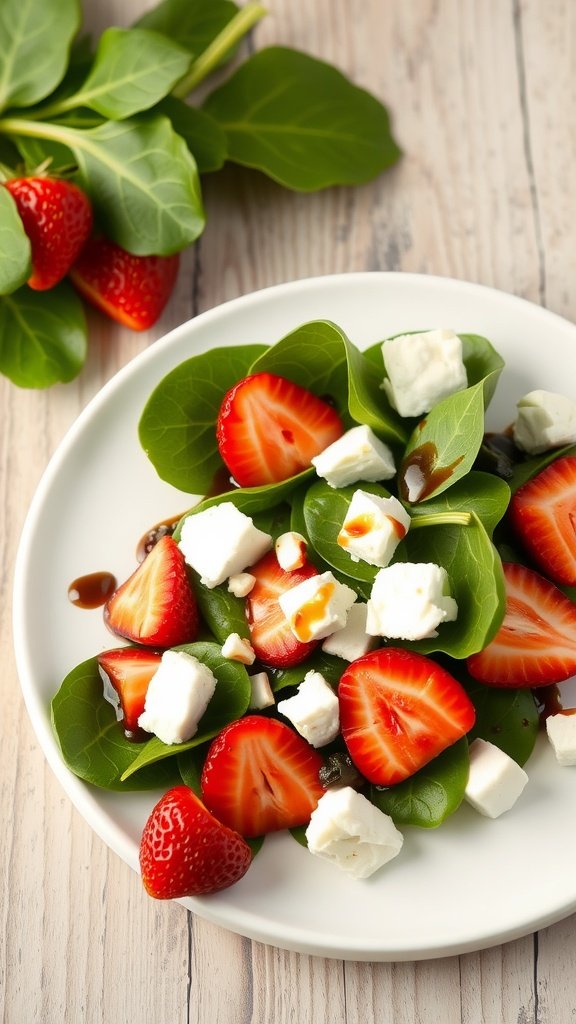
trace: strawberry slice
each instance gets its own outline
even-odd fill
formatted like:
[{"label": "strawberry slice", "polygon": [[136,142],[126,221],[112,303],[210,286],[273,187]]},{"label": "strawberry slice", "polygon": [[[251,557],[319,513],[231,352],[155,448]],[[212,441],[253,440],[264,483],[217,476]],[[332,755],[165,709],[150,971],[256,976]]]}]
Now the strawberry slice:
[{"label": "strawberry slice", "polygon": [[132,254],[104,237],[89,239],[71,270],[70,277],[79,293],[93,305],[118,322],[136,331],[145,330],[154,324],[161,314],[173,290],[179,267],[179,254],[167,256],[146,255],[142,256]]},{"label": "strawberry slice", "polygon": [[7,180],[4,184],[14,199],[26,233],[31,243],[33,273],[28,281],[29,286],[36,290],[45,290],[53,287],[66,275],[79,254],[91,231],[93,219],[91,203],[86,194],[71,181],[44,176],[31,176]]},{"label": "strawberry slice", "polygon": [[506,609],[502,625],[490,644],[482,651],[468,658],[467,667],[473,677],[489,685],[503,687],[527,687],[542,686],[562,681],[576,673],[576,606],[555,586],[536,572],[519,564],[505,563],[503,567],[506,587]]},{"label": "strawberry slice", "polygon": [[140,846],[140,864],[143,883],[149,895],[157,899],[173,899],[214,893],[232,885],[242,878],[250,866],[252,854],[249,846],[241,836],[215,819],[190,788],[178,785],[167,792],[155,806],[143,830]]},{"label": "strawberry slice", "polygon": [[318,573],[317,568],[307,561],[300,568],[290,571],[285,571],[280,567],[275,552],[271,551],[247,571],[257,579],[246,600],[246,609],[252,647],[260,660],[273,667],[285,668],[301,663],[317,645],[318,641],[302,642],[296,638],[278,602],[278,598],[289,589]]},{"label": "strawberry slice", "polygon": [[98,656],[98,665],[118,695],[123,715],[123,726],[127,734],[138,734],[138,720],[144,709],[146,695],[151,678],[157,670],[161,660],[161,654],[141,648],[125,647],[105,651]]},{"label": "strawberry slice", "polygon": [[129,579],[120,586],[105,605],[104,614],[107,625],[114,632],[130,640],[149,646],[168,648],[194,640],[198,627],[198,614],[196,600],[189,581],[184,558],[178,546],[171,536],[164,536],[153,548]]},{"label": "strawberry slice", "polygon": [[388,786],[406,779],[469,731],[475,722],[474,707],[459,682],[428,657],[408,650],[390,647],[375,650],[351,663],[342,675],[338,691],[342,734],[353,762],[362,774],[372,783]]},{"label": "strawberry slice", "polygon": [[213,741],[208,751],[201,779],[202,794],[207,807],[225,824],[248,838],[307,823],[323,791],[318,774],[323,765],[323,759],[308,743],[288,726],[275,719],[252,715],[229,724]]},{"label": "strawberry slice", "polygon": [[283,377],[265,372],[243,378],[224,396],[217,422],[217,440],[221,457],[240,486],[256,486],[283,480],[309,467],[312,458],[341,436],[344,429],[338,414],[332,406],[307,390]]},{"label": "strawberry slice", "polygon": [[560,585],[576,585],[576,457],[566,456],[552,463],[520,488],[512,497],[509,509],[510,522],[537,566],[554,582]]}]

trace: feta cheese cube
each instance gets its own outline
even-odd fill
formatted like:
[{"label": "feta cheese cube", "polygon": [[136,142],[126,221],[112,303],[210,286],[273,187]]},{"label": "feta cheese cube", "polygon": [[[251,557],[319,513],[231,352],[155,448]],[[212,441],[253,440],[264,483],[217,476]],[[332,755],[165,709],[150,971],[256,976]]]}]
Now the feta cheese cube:
[{"label": "feta cheese cube", "polygon": [[546,729],[548,738],[553,748],[555,756],[559,764],[565,766],[576,765],[576,709],[571,709],[570,711],[551,715],[546,718]]},{"label": "feta cheese cube", "polygon": [[383,342],[382,349],[385,368],[388,376],[382,385],[392,405],[404,417],[418,416],[429,411],[444,398],[467,387],[467,376],[462,357],[462,344],[460,338],[451,330],[440,329],[421,333],[402,335]]},{"label": "feta cheese cube", "polygon": [[278,599],[280,607],[296,638],[302,642],[308,642],[315,639],[322,639],[346,624],[347,615],[357,596],[353,589],[337,581],[330,570],[321,574],[313,576],[284,592]]},{"label": "feta cheese cube", "polygon": [[407,533],[411,523],[411,518],[397,498],[393,497],[384,498],[359,489],[354,492],[336,542],[349,554],[353,561],[362,560],[369,564],[381,567],[388,565],[398,545]]},{"label": "feta cheese cube", "polygon": [[295,695],[278,703],[277,708],[279,712],[290,720],[300,734],[314,747],[321,747],[333,741],[339,733],[339,702],[336,694],[320,672],[312,671],[307,672]]},{"label": "feta cheese cube", "polygon": [[433,563],[403,563],[399,562],[380,570],[376,576],[368,602],[367,631],[371,635],[410,640],[415,640],[438,636],[436,628],[442,622],[455,620],[457,616],[457,605],[453,597],[445,596],[448,589],[448,577],[445,569]]},{"label": "feta cheese cube", "polygon": [[318,475],[326,480],[329,485],[335,488],[344,486],[359,481],[378,481],[392,478],[395,473],[394,459],[391,449],[375,435],[368,425],[361,425],[350,429],[339,438],[311,460]]},{"label": "feta cheese cube", "polygon": [[228,591],[234,595],[241,598],[247,596],[253,588],[256,582],[256,577],[246,572],[231,575],[228,580]]},{"label": "feta cheese cube", "polygon": [[147,691],[144,710],[138,720],[140,728],[155,735],[166,744],[179,744],[187,741],[195,735],[200,721],[216,688],[217,680],[209,668],[188,653],[168,650],[163,655],[158,669],[152,677]]},{"label": "feta cheese cube", "polygon": [[367,653],[376,646],[377,641],[376,637],[366,634],[367,606],[364,602],[356,602],[349,610],[345,626],[332,633],[323,641],[322,649],[325,653],[339,657],[349,662],[353,661]]},{"label": "feta cheese cube", "polygon": [[243,513],[230,501],[224,501],[186,518],[182,526],[179,544],[187,563],[200,574],[202,583],[211,589],[254,563],[272,547],[272,537],[256,528],[251,518]]},{"label": "feta cheese cube", "polygon": [[477,738],[470,744],[470,766],[469,777],[465,791],[465,798],[479,813],[492,818],[496,818],[512,807],[522,792],[528,780],[528,776],[518,764],[502,750],[490,742]]},{"label": "feta cheese cube", "polygon": [[278,562],[282,569],[289,572],[294,570],[303,566],[306,559],[307,542],[305,538],[299,533],[295,531],[288,531],[279,536],[275,543],[275,551]]},{"label": "feta cheese cube", "polygon": [[513,428],[513,437],[517,446],[526,452],[535,454],[568,444],[576,443],[576,403],[565,396],[544,390],[534,390],[523,397],[517,404],[518,413]]},{"label": "feta cheese cube", "polygon": [[243,638],[237,633],[230,633],[226,639],[222,647],[222,657],[236,661],[246,665],[251,665],[255,660],[255,653],[250,643],[247,639]]},{"label": "feta cheese cube", "polygon": [[343,870],[358,879],[367,878],[399,853],[403,844],[403,836],[396,828],[391,817],[383,813],[365,797],[350,787],[327,789],[320,799],[306,830],[306,837],[310,852],[320,857],[330,860]]},{"label": "feta cheese cube", "polygon": [[267,673],[263,671],[249,676],[251,687],[251,695],[249,704],[249,708],[255,710],[260,710],[275,704],[275,699],[270,684],[269,678]]}]

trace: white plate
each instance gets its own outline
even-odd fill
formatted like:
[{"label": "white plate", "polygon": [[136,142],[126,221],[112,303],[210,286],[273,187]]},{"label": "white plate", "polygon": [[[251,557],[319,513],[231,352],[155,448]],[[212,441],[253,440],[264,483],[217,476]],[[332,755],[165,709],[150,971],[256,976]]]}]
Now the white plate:
[{"label": "white plate", "polygon": [[[160,481],[138,445],[137,424],[146,398],[163,375],[186,357],[215,346],[257,342],[273,343],[303,322],[317,318],[333,319],[360,347],[404,330],[440,325],[488,336],[508,362],[490,411],[489,425],[502,428],[512,421],[516,399],[536,386],[575,394],[576,327],[546,311],[517,298],[464,282],[416,275],[375,273],[325,277],[278,286],[228,303],[181,326],[130,363],[99,393],[72,427],[48,467],[30,509],[19,549],[15,583],[15,645],[22,687],[31,719],[48,761],[80,813],[112,849],[137,870],[139,832],[158,794],[118,795],[87,787],[62,764],[50,727],[49,702],[63,677],[75,664],[110,645],[100,611],[79,610],[67,601],[67,587],[74,578],[91,571],[109,570],[122,580],[133,570],[135,543],[151,524],[185,509],[190,500]],[[558,768],[543,738],[528,763],[530,782],[516,806],[499,820],[484,819],[465,806],[437,831],[407,829],[403,853],[368,882],[350,880],[335,867],[311,856],[288,835],[269,837],[248,874],[239,884],[213,897],[182,901],[197,914],[243,935],[299,952],[361,960],[405,960],[449,955],[500,943],[560,919],[576,909],[576,874],[574,870],[576,769]]]}]

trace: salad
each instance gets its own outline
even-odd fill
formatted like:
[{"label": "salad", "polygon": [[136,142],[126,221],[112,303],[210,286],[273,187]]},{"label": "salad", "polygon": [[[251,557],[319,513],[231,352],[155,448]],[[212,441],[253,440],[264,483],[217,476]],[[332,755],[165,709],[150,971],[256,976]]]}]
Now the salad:
[{"label": "salad", "polygon": [[[331,803],[327,829],[334,840],[334,821],[345,829],[360,796],[364,821],[387,822],[380,847],[400,847],[395,833],[407,826],[437,827],[469,794],[471,748],[479,739],[519,766],[527,762],[538,732],[543,690],[576,672],[575,545],[570,515],[574,507],[576,435],[552,440],[552,446],[532,455],[519,451],[510,435],[485,437],[484,414],[504,363],[486,338],[459,335],[465,377],[449,395],[435,395],[432,409],[400,416],[380,344],[361,353],[335,324],[315,320],[270,347],[253,345],[214,350],[186,361],[159,384],[141,414],[140,439],[160,477],[184,491],[208,495],[172,526],[162,525],[144,562],[105,604],[106,622],[126,643],[82,663],[66,677],[52,703],[53,724],[66,765],[87,782],[112,790],[167,789],[146,827],[142,847],[143,876],[151,895],[171,897],[218,890],[243,876],[265,833],[286,827],[312,848],[310,820],[319,806]],[[345,627],[350,607],[376,610],[375,585],[390,568],[401,574],[411,565],[437,567],[442,581],[435,606],[450,599],[455,607],[419,636],[372,632],[366,652],[349,661],[328,643]],[[184,536],[203,515],[231,505],[270,545],[220,580],[186,562]],[[182,669],[182,655],[203,667],[215,682],[192,736],[166,735],[145,704],[173,661]],[[356,492],[379,508],[394,499],[409,519],[386,565],[373,564],[338,542]],[[335,485],[310,463],[360,426],[388,449],[394,474]],[[284,593],[318,579],[351,592],[351,605],[324,635],[296,636],[277,599]],[[337,730],[317,746],[302,734],[302,720],[292,711],[307,679],[323,692],[305,701],[305,715],[331,696],[338,706]],[[301,564],[282,569],[274,545],[300,547]],[[281,409],[284,446],[273,448],[272,411]],[[178,820],[180,862],[164,859]],[[180,890],[182,869],[193,861],[197,875]],[[226,548],[226,525],[209,546]],[[314,445],[302,455],[301,429]],[[410,724],[401,710],[410,704]],[[300,453],[294,463],[285,451]]]}]

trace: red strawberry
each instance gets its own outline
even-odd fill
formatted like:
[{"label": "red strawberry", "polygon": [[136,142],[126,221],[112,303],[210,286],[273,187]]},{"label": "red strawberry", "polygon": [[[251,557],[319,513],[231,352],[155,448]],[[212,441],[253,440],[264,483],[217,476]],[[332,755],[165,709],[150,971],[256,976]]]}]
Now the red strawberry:
[{"label": "red strawberry", "polygon": [[164,536],[153,548],[129,579],[118,588],[106,604],[104,612],[107,624],[112,631],[128,639],[148,646],[168,648],[194,640],[198,627],[198,614],[196,600],[188,579],[184,556],[171,536]]},{"label": "red strawberry", "polygon": [[106,651],[99,655],[97,660],[100,668],[105,674],[114,690],[118,694],[123,715],[123,725],[127,734],[138,733],[138,720],[144,709],[146,695],[151,678],[157,670],[161,660],[161,654],[141,648],[126,647]]},{"label": "red strawberry", "polygon": [[341,436],[344,428],[339,416],[333,407],[302,387],[280,376],[264,372],[244,378],[224,396],[217,422],[217,438],[220,455],[239,485],[244,486],[255,486],[283,480],[309,467],[312,458]]},{"label": "red strawberry", "polygon": [[134,330],[145,330],[154,324],[161,314],[172,292],[178,272],[179,258],[178,254],[167,256],[142,256],[131,254],[107,239],[100,237],[89,240],[69,275],[80,294],[96,307],[118,322]]},{"label": "red strawberry", "polygon": [[323,764],[321,755],[288,726],[275,719],[251,715],[229,724],[213,741],[208,751],[201,780],[202,794],[207,807],[225,824],[248,838],[307,823],[323,791],[318,774]]},{"label": "red strawberry", "polygon": [[84,192],[71,181],[39,176],[7,180],[4,184],[14,199],[26,233],[31,243],[33,272],[28,282],[29,286],[36,290],[45,290],[53,287],[66,275],[79,254],[91,231],[93,219],[91,204]]},{"label": "red strawberry", "polygon": [[278,603],[278,598],[289,589],[318,573],[317,569],[307,561],[302,567],[288,572],[280,567],[275,552],[271,551],[248,570],[257,580],[246,600],[247,614],[251,643],[257,657],[267,665],[283,668],[298,664],[304,660],[317,645],[317,641],[303,643],[295,637]]},{"label": "red strawberry", "polygon": [[535,687],[562,681],[576,673],[576,606],[556,587],[537,573],[519,564],[505,563],[506,607],[503,623],[491,643],[482,651],[468,658],[467,664],[470,675],[482,682],[499,687]]},{"label": "red strawberry", "polygon": [[411,651],[389,647],[375,650],[351,663],[342,675],[338,690],[342,734],[353,762],[362,774],[373,783],[386,786],[395,784],[409,777],[469,731],[475,722],[474,708],[463,688],[450,674],[428,657]]},{"label": "red strawberry", "polygon": [[576,585],[576,457],[567,456],[554,462],[525,484],[513,495],[509,509],[510,522],[534,561],[555,583],[562,585]]},{"label": "red strawberry", "polygon": [[140,864],[143,883],[150,896],[159,899],[172,899],[214,893],[232,885],[241,879],[250,866],[252,853],[249,846],[241,836],[216,820],[190,788],[178,785],[166,793],[154,808],[143,830],[140,847]]}]

